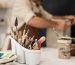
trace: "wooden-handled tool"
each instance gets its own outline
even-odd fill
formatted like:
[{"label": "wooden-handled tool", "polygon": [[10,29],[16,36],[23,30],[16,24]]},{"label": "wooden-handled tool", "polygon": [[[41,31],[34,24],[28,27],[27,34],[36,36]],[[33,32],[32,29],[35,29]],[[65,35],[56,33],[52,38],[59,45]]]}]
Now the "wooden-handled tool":
[{"label": "wooden-handled tool", "polygon": [[16,16],[15,25],[17,31],[18,21],[17,17]]}]

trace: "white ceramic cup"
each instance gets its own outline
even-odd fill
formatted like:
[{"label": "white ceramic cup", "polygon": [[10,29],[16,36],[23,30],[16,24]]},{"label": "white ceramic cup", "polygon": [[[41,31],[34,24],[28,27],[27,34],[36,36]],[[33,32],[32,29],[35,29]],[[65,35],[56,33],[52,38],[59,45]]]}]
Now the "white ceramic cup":
[{"label": "white ceramic cup", "polygon": [[25,52],[20,46],[22,45],[17,45],[20,43],[16,44],[17,54],[17,62],[25,64],[23,63],[26,63],[25,58]]},{"label": "white ceramic cup", "polygon": [[11,38],[12,48],[12,52],[16,54],[17,56],[17,60],[19,63],[23,63],[24,64],[25,63],[29,65],[35,65],[40,64],[40,59],[41,51],[39,50],[31,50],[27,49],[22,46],[12,38],[10,37]]},{"label": "white ceramic cup", "polygon": [[16,43],[17,43],[13,38],[9,36],[9,37],[11,40],[11,44],[12,52],[13,54],[17,54]]},{"label": "white ceramic cup", "polygon": [[25,52],[20,44],[11,37],[10,36],[11,40],[12,52],[13,53],[17,55],[17,60],[16,61],[23,64],[26,63],[25,56]]},{"label": "white ceramic cup", "polygon": [[41,51],[39,50],[32,50],[26,49],[28,50],[25,50],[26,62],[26,64],[31,65],[36,65],[40,64],[40,59]]}]

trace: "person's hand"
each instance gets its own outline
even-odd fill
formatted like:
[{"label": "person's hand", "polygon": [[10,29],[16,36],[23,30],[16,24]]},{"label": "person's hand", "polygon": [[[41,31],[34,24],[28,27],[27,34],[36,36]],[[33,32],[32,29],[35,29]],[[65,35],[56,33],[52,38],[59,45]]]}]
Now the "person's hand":
[{"label": "person's hand", "polygon": [[72,24],[75,24],[75,16],[71,15],[67,15],[69,16],[65,16],[65,19],[69,20]]},{"label": "person's hand", "polygon": [[62,19],[58,19],[56,28],[61,31],[63,31],[67,29],[71,24],[68,22],[67,24],[67,21]]},{"label": "person's hand", "polygon": [[62,31],[66,30],[70,25],[71,27],[71,24],[75,24],[75,16],[71,15],[67,16],[63,16],[64,18],[64,19],[60,17],[50,19],[53,21],[57,22],[56,30],[57,29]]},{"label": "person's hand", "polygon": [[71,19],[70,20],[75,18],[73,15],[69,15],[64,17],[67,19]]}]

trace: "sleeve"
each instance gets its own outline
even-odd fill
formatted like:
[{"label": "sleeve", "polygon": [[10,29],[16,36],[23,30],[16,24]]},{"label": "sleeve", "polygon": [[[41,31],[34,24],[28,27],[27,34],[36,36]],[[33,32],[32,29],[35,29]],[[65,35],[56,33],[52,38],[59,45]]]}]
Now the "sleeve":
[{"label": "sleeve", "polygon": [[14,15],[18,17],[23,18],[23,19],[27,24],[29,20],[34,16],[36,16],[34,12],[32,10],[31,4],[29,0],[16,0],[14,7]]}]

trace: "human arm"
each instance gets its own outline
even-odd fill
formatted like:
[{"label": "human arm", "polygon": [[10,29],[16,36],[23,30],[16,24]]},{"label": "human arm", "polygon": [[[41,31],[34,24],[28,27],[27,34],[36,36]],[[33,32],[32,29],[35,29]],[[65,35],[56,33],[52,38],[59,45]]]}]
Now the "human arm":
[{"label": "human arm", "polygon": [[38,28],[54,28],[58,29],[62,31],[64,30],[65,27],[66,29],[67,23],[66,25],[65,20],[61,20],[61,19],[56,22],[55,21],[47,20],[44,19],[36,16],[36,17],[31,18],[28,23],[28,25]]},{"label": "human arm", "polygon": [[[34,12],[32,10],[31,6],[30,6],[30,2],[27,0],[24,3],[22,0],[17,0],[18,2],[17,4],[15,4],[15,6],[14,6],[14,13],[16,15],[16,17],[23,19],[23,22],[22,21],[18,21],[19,23],[18,27],[20,28],[24,23],[27,23],[29,25],[34,27],[37,27],[37,28],[52,28],[54,27],[57,28],[56,26],[59,26],[59,24],[51,20],[49,21],[40,17],[37,17]],[[65,22],[59,23],[62,24],[62,27],[61,28],[64,26]],[[12,22],[14,22],[14,20]],[[64,21],[64,20],[61,20]],[[29,5],[28,5],[29,4]],[[62,23],[63,23],[63,24]]]}]

